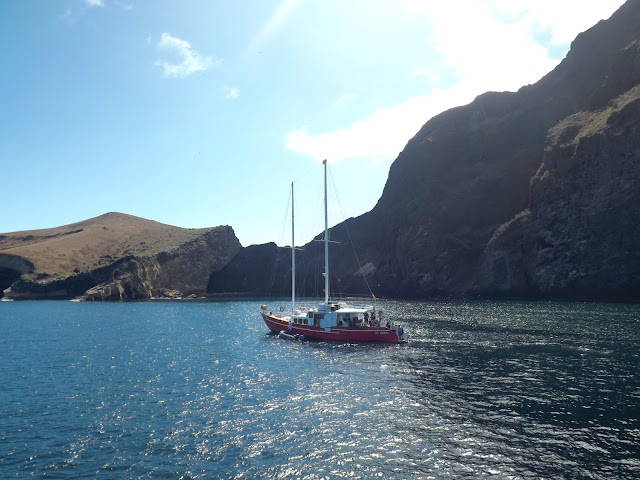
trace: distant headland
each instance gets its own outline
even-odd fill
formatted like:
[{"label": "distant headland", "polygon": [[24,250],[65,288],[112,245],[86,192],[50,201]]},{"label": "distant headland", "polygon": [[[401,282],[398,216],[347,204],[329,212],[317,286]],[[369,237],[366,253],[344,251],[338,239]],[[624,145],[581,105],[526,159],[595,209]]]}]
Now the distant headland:
[{"label": "distant headland", "polygon": [[0,289],[5,299],[54,299],[117,300],[162,297],[204,296],[211,273],[223,267],[237,254],[241,246],[231,227],[225,226],[201,229],[184,229],[120,213],[108,213],[101,216],[57,228],[0,234]]}]

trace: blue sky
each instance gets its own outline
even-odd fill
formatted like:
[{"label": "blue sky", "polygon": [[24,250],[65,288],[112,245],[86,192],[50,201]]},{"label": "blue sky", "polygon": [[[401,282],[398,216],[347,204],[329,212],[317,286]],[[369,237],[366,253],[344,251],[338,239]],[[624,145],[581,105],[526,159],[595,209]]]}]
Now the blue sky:
[{"label": "blue sky", "polygon": [[448,108],[467,103],[483,91],[517,90],[520,86],[533,83],[559,63],[577,34],[612,14],[623,0],[449,0],[445,2],[406,0],[157,1],[153,0],[7,0],[0,2],[0,46],[3,60],[0,75],[0,167],[5,203],[0,216],[0,232],[54,227],[117,211],[187,228],[232,225],[243,246],[274,241],[283,246],[291,241],[284,225],[291,181],[296,181],[296,244],[305,243],[323,228],[317,212],[323,158],[329,159],[332,178],[339,192],[340,209],[332,208],[330,224],[371,210],[381,195],[392,162],[419,128],[432,116]]}]

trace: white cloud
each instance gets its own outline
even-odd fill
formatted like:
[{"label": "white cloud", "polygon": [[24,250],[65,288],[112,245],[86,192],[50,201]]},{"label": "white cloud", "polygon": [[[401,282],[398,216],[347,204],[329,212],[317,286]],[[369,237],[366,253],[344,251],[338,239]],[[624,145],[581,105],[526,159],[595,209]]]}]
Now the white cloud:
[{"label": "white cloud", "polygon": [[203,56],[192,48],[188,41],[175,37],[165,32],[162,35],[157,47],[162,51],[175,56],[176,60],[172,62],[165,59],[157,60],[156,65],[162,67],[164,77],[185,77],[197,72],[206,70],[212,66],[220,63],[219,59],[215,61],[210,57]]},{"label": "white cloud", "polygon": [[[320,161],[325,158],[334,161],[360,157],[365,157],[375,161],[380,159],[393,160],[422,125],[433,116],[449,108],[469,103],[478,95],[487,91],[514,91],[524,85],[533,83],[555,67],[558,62],[549,58],[548,47],[567,43],[602,18],[608,18],[624,0],[450,0],[446,2],[435,2],[428,0],[399,0],[402,5],[414,14],[425,15],[432,28],[431,44],[441,60],[442,66],[453,70],[458,80],[447,88],[421,97],[409,98],[401,104],[379,110],[368,117],[338,130],[315,133],[307,126],[293,130],[285,138],[285,148]],[[550,36],[549,46],[537,43],[533,35],[545,30]],[[428,75],[428,69],[414,66],[410,79]]]},{"label": "white cloud", "polygon": [[379,110],[366,119],[355,122],[348,128],[317,134],[312,133],[308,125],[290,132],[286,138],[285,148],[311,157],[318,162],[326,158],[331,162],[367,156],[373,163],[381,163],[382,160],[395,158],[411,136],[424,124],[425,119],[438,113],[444,109],[449,96],[441,92],[434,92],[428,96],[409,99],[402,104],[386,109]]},{"label": "white cloud", "polygon": [[431,41],[444,66],[453,70],[459,79],[458,84],[454,87],[464,91],[475,90],[476,95],[488,90],[514,90],[525,84],[534,82],[554,67],[556,62],[549,59],[545,47],[534,42],[530,33],[531,21],[524,18],[517,21],[508,21],[487,2],[480,2],[476,0],[451,0],[447,2],[411,2],[411,9],[424,8],[423,12],[433,27],[433,31]]},{"label": "white cloud", "polygon": [[85,0],[86,5],[90,7],[103,7],[105,6],[104,1],[105,0]]},{"label": "white cloud", "polygon": [[532,27],[547,29],[551,32],[550,44],[555,45],[561,45],[571,42],[577,34],[588,29],[598,21],[609,17],[625,2],[621,0],[539,0],[535,1],[527,0],[493,0],[493,6],[496,12],[506,15],[515,15],[520,17]]},{"label": "white cloud", "polygon": [[224,91],[224,99],[234,100],[238,98],[240,93],[238,88],[225,86],[223,89]]},{"label": "white cloud", "polygon": [[413,80],[417,78],[425,78],[430,81],[433,81],[436,77],[433,71],[427,68],[421,67],[413,67],[413,68],[409,76],[409,79]]}]

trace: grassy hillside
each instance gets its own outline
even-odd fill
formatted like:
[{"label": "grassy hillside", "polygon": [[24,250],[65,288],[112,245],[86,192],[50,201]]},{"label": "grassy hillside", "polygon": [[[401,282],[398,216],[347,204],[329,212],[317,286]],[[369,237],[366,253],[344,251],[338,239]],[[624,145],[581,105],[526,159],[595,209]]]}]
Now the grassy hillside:
[{"label": "grassy hillside", "polygon": [[0,234],[0,253],[14,255],[28,260],[35,265],[35,274],[46,274],[57,277],[63,277],[78,271],[88,271],[98,267],[112,263],[115,259],[130,255],[147,256],[168,250],[196,238],[209,229],[184,229],[121,213],[109,213],[80,222],[55,228]]}]

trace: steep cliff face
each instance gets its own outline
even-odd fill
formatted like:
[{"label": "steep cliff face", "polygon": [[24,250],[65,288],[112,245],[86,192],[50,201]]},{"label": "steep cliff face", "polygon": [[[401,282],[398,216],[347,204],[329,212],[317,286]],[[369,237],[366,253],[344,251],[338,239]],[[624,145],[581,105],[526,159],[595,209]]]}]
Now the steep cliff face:
[{"label": "steep cliff face", "polygon": [[[565,60],[554,70],[534,85],[523,88],[516,93],[493,93],[480,96],[470,105],[445,112],[428,122],[409,143],[392,166],[382,198],[371,214],[378,224],[386,226],[388,248],[370,260],[378,266],[375,283],[380,284],[384,293],[417,296],[446,295],[462,295],[476,292],[476,279],[485,247],[497,229],[527,208],[529,200],[529,183],[543,161],[547,131],[568,116],[602,106],[640,81],[637,41],[640,36],[640,1],[626,3],[610,20],[600,23],[577,38]],[[501,292],[486,284],[482,291],[488,294]]]},{"label": "steep cliff face", "polygon": [[218,270],[211,274],[207,287],[208,292],[220,294],[237,294],[263,296],[268,296],[271,291],[279,293],[290,291],[291,287],[291,254],[289,249],[277,247],[275,243],[260,245],[253,245],[242,249],[238,254],[225,268]]},{"label": "steep cliff face", "polygon": [[212,273],[224,267],[237,253],[242,248],[230,227],[218,227],[208,231],[201,236],[184,244],[148,257],[134,257],[125,259],[106,271],[107,280],[88,290],[80,298],[90,300],[113,300],[149,298],[167,296],[176,296],[203,295],[206,291],[207,284]]},{"label": "steep cliff face", "polygon": [[478,292],[498,292],[506,294],[525,292],[534,295],[572,297],[637,298],[640,294],[640,164],[640,86],[636,86],[610,103],[607,107],[596,111],[579,113],[565,119],[549,131],[543,164],[531,180],[529,207],[495,232],[483,254],[476,288]]},{"label": "steep cliff face", "polygon": [[241,247],[231,227],[217,227],[205,229],[183,229],[117,213],[111,213],[82,222],[54,229],[6,234],[0,240],[0,268],[11,273],[5,277],[12,282],[4,291],[5,298],[14,299],[43,298],[78,298],[92,300],[115,300],[149,298],[156,296],[201,295],[206,292],[207,283],[212,272],[221,269],[234,257]]},{"label": "steep cliff face", "polygon": [[2,297],[2,292],[9,287],[20,278],[21,275],[26,274],[34,270],[34,266],[30,261],[15,255],[0,253],[0,297]]},{"label": "steep cliff face", "polygon": [[[633,131],[635,101],[624,95],[640,83],[640,1],[629,0],[608,21],[602,21],[577,37],[565,59],[552,71],[535,84],[521,88],[518,92],[485,93],[466,106],[446,111],[427,122],[409,142],[392,165],[383,193],[373,211],[332,228],[331,238],[344,243],[332,245],[331,282],[338,293],[366,293],[369,284],[377,295],[416,297],[483,295],[550,295],[573,296],[579,290],[587,295],[594,291],[614,299],[632,290],[634,298],[640,298],[634,283],[638,270],[632,253],[639,250],[637,203],[630,196],[619,197],[620,188],[637,188],[637,184],[615,180],[614,175],[637,176],[637,136],[619,133],[624,117]],[[545,247],[525,242],[518,251],[512,238],[543,226],[549,233]],[[296,261],[299,271],[323,269],[312,245],[307,245]],[[581,177],[563,174],[557,165],[581,165],[570,169]],[[626,280],[613,279],[615,269],[622,271]],[[581,227],[577,224],[587,211],[593,212]],[[606,257],[599,259],[596,250],[606,246]],[[350,248],[350,238],[356,246],[359,263]],[[564,217],[552,206],[561,204]],[[300,293],[310,293],[307,285]],[[596,184],[587,184],[587,176]]]}]

